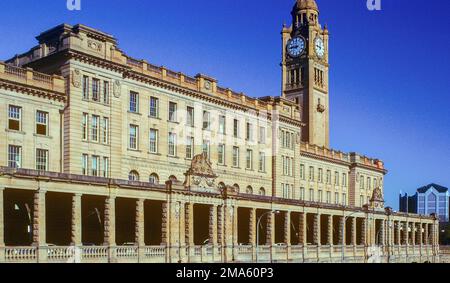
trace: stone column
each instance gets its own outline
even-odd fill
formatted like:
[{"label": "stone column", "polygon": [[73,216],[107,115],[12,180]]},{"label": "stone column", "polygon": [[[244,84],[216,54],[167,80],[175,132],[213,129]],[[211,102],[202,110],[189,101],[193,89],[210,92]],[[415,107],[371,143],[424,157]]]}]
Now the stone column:
[{"label": "stone column", "polygon": [[104,224],[104,244],[108,246],[113,247],[116,245],[115,228],[116,228],[115,221],[115,206],[116,198],[114,197],[107,197],[105,200]]},{"label": "stone column", "polygon": [[413,222],[412,225],[411,233],[413,234],[411,235],[412,241],[412,245],[415,246],[416,244],[416,232],[417,226],[416,228],[416,223]]},{"label": "stone column", "polygon": [[185,208],[186,206],[184,202],[180,202],[179,204],[178,202],[179,209],[178,207],[179,211],[177,213],[179,218],[178,223],[174,224],[178,226],[178,232],[179,232],[177,240],[178,240],[178,244],[180,249],[180,260],[183,264],[187,262],[186,256],[186,240],[185,242],[186,237],[185,232],[186,232],[185,227],[185,215],[186,217]]},{"label": "stone column", "polygon": [[305,246],[306,246],[307,238],[307,226],[306,228],[307,222],[306,217],[306,213],[300,213],[299,220],[299,244]]},{"label": "stone column", "polygon": [[254,247],[256,247],[256,224],[256,209],[252,208],[250,210],[249,230],[249,243]]},{"label": "stone column", "polygon": [[40,189],[34,193],[34,202],[33,225],[33,245],[38,247],[38,262],[46,262],[48,253],[46,247],[46,192],[47,191]]},{"label": "stone column", "polygon": [[402,245],[401,227],[401,222],[399,221],[397,221],[396,230],[397,236],[397,240],[396,245]]},{"label": "stone column", "polygon": [[341,216],[343,217],[340,217],[339,230],[339,241],[340,245],[346,246],[345,228],[345,217]]},{"label": "stone column", "polygon": [[238,207],[235,205],[233,208],[233,243],[234,247],[237,247],[239,245],[238,240]]},{"label": "stone column", "polygon": [[144,247],[145,245],[145,223],[144,214],[145,216],[144,209],[144,204],[145,200],[143,199],[140,199],[136,200],[136,205],[135,226],[135,240],[136,244],[140,247]]},{"label": "stone column", "polygon": [[386,228],[385,230],[386,224],[385,220],[381,220],[381,222],[379,234],[380,239],[379,239],[381,247],[382,246],[386,246],[386,233],[385,235]]},{"label": "stone column", "polygon": [[408,229],[408,223],[406,222],[407,223],[402,223],[403,231],[403,245],[408,245],[409,234]]},{"label": "stone column", "polygon": [[418,226],[419,227],[418,230],[419,228],[418,233],[419,231],[418,237],[418,241],[421,246],[423,245],[423,227],[422,223],[419,223]]},{"label": "stone column", "polygon": [[[161,245],[168,247],[166,248],[170,248],[169,236],[170,230],[169,232],[170,226],[170,203],[166,202],[162,202],[162,222],[161,227],[162,225],[161,234],[161,241],[162,241]],[[170,251],[169,253],[166,254],[170,254]]]},{"label": "stone column", "polygon": [[74,194],[72,197],[72,210],[71,231],[71,237],[72,245],[77,246],[81,246],[82,244],[82,194]]},{"label": "stone column", "polygon": [[4,224],[4,187],[0,187],[0,263],[5,261],[5,252],[4,247],[5,249],[4,232],[5,227]]},{"label": "stone column", "polygon": [[270,246],[273,246],[275,241],[275,228],[276,230],[275,223],[275,217],[274,213],[270,213],[268,214],[267,215],[267,225],[266,240],[266,244]]},{"label": "stone column", "polygon": [[218,242],[217,235],[217,208],[215,205],[211,205],[209,211],[209,234],[210,244],[214,246],[215,248],[217,245],[217,240]]},{"label": "stone column", "polygon": [[355,246],[357,245],[356,234],[357,231],[356,227],[357,223],[356,221],[356,217],[354,217],[352,218],[351,231],[352,238],[351,241],[352,245]]},{"label": "stone column", "polygon": [[234,233],[233,231],[234,225],[233,221],[234,217],[234,209],[232,205],[229,200],[225,200],[224,213],[224,245],[225,243],[224,250],[224,257],[225,257],[224,261],[227,262],[233,262],[234,258],[233,257],[233,237]]},{"label": "stone column", "polygon": [[430,239],[429,235],[429,231],[428,226],[430,225],[426,224],[425,225],[425,236],[424,234],[425,238],[425,245],[429,245],[429,237]]},{"label": "stone column", "polygon": [[360,239],[362,244],[366,246],[368,246],[367,239],[366,240],[367,226],[367,219],[364,219],[362,223],[361,235],[361,239]]},{"label": "stone column", "polygon": [[333,217],[334,216],[330,215],[328,217],[328,222],[327,245],[333,246]]},{"label": "stone column", "polygon": [[194,216],[193,211],[194,208],[193,203],[189,203],[185,204],[185,241],[186,245],[190,248],[194,248],[194,231],[193,220]]},{"label": "stone column", "polygon": [[313,238],[314,245],[318,245],[319,247],[321,244],[321,236],[320,225],[320,221],[321,215],[319,214],[315,214],[314,217]]},{"label": "stone column", "polygon": [[289,246],[291,245],[291,219],[290,215],[291,216],[289,211],[287,211],[285,212],[284,225],[284,243]]},{"label": "stone column", "polygon": [[218,216],[218,222],[217,226],[218,232],[218,245],[222,246],[223,248],[224,244],[224,206],[222,205],[217,207],[218,211],[217,210]]}]

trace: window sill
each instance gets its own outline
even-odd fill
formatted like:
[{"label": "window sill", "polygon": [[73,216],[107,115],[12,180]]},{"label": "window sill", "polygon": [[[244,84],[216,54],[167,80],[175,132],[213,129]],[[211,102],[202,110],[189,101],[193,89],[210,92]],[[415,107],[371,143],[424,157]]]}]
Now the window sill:
[{"label": "window sill", "polygon": [[180,122],[175,121],[167,120],[168,123],[178,124],[179,126]]},{"label": "window sill", "polygon": [[11,133],[21,134],[22,135],[26,135],[26,132],[24,132],[19,130],[15,130],[7,129],[6,127],[5,131]]},{"label": "window sill", "polygon": [[47,135],[33,134],[33,136],[41,138],[52,139],[54,138],[52,137]]},{"label": "window sill", "polygon": [[142,152],[141,150],[128,148],[127,151],[139,153],[143,153]]},{"label": "window sill", "polygon": [[227,165],[223,164],[217,164],[217,166],[224,167],[229,167]]},{"label": "window sill", "polygon": [[177,156],[167,155],[168,158],[176,159],[180,159],[181,158]]},{"label": "window sill", "polygon": [[126,111],[130,114],[132,114],[142,116],[142,114],[138,112]]},{"label": "window sill", "polygon": [[161,121],[162,119],[158,117],[154,117],[149,115],[148,118],[150,119],[157,120]]},{"label": "window sill", "polygon": [[163,156],[161,154],[156,152],[152,152],[148,151],[147,153],[151,155],[159,156]]},{"label": "window sill", "polygon": [[255,172],[255,170],[250,168],[246,168],[245,171],[254,172]]},{"label": "window sill", "polygon": [[234,169],[240,169],[238,170],[242,169],[242,168],[234,166],[230,167]]}]

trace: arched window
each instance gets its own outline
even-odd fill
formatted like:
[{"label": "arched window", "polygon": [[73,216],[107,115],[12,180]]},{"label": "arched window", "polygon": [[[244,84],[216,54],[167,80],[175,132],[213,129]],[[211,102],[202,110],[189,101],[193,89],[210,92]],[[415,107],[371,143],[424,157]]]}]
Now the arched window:
[{"label": "arched window", "polygon": [[169,180],[173,182],[177,182],[178,181],[176,177],[173,175],[172,174],[169,178]]},{"label": "arched window", "polygon": [[237,193],[238,192],[240,191],[240,188],[238,184],[234,184],[233,186]]},{"label": "arched window", "polygon": [[249,185],[246,189],[246,193],[250,195],[251,194],[253,194],[253,188],[250,186]]},{"label": "arched window", "polygon": [[134,170],[130,172],[128,177],[129,181],[139,181],[139,173],[136,171]]},{"label": "arched window", "polygon": [[226,187],[224,183],[222,182],[221,181],[218,185],[219,190],[220,189],[224,189]]},{"label": "arched window", "polygon": [[157,174],[156,173],[152,173],[149,178],[149,183],[151,184],[158,185],[159,183],[159,178]]},{"label": "arched window", "polygon": [[264,188],[262,186],[259,191],[259,195],[261,196],[265,196],[266,194],[266,192]]}]

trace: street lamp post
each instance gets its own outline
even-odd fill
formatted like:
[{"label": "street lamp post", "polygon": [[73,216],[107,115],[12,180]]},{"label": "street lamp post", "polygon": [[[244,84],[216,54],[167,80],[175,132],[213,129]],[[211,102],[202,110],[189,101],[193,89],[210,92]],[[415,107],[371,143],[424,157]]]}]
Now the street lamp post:
[{"label": "street lamp post", "polygon": [[281,212],[277,210],[278,211],[269,211],[265,213],[264,213],[258,218],[256,230],[257,237],[256,242],[256,263],[258,263],[258,259],[259,243],[259,229],[260,223],[261,221],[264,216],[272,213],[274,214],[278,214]]}]

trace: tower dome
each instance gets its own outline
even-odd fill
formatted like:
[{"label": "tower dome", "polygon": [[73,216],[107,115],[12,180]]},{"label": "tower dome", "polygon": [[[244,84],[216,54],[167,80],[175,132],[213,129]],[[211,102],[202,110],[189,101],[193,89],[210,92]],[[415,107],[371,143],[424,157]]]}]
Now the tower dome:
[{"label": "tower dome", "polygon": [[296,8],[299,10],[304,10],[309,9],[314,10],[318,12],[319,11],[318,6],[315,0],[297,0],[296,3]]}]

